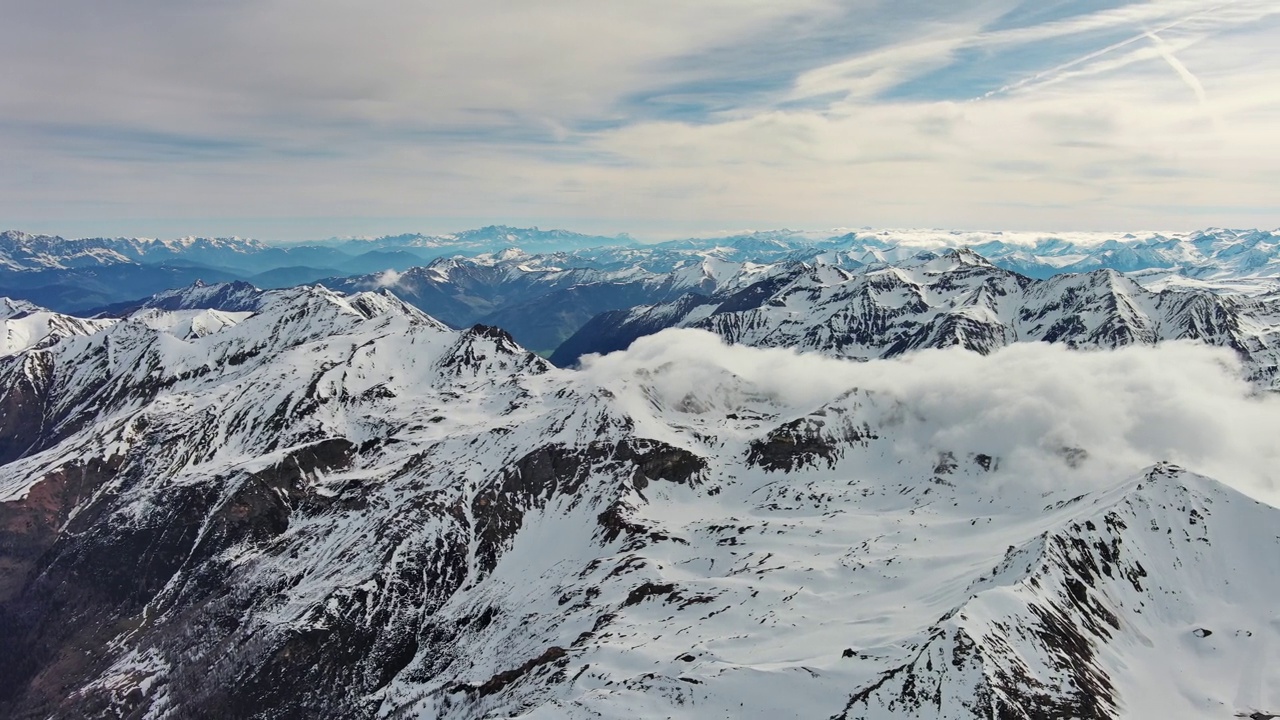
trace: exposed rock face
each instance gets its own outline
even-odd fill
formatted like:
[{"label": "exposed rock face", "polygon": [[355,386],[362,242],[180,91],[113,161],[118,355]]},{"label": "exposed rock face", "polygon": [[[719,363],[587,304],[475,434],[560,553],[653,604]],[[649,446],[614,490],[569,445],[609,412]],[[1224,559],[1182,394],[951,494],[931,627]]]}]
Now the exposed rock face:
[{"label": "exposed rock face", "polygon": [[20,593],[34,570],[39,567],[41,556],[52,547],[73,510],[88,502],[92,495],[118,472],[122,460],[119,456],[106,459],[92,458],[86,463],[75,463],[57,469],[35,482],[21,500],[0,503],[0,603],[10,601]]},{"label": "exposed rock face", "polygon": [[866,446],[867,441],[880,437],[864,422],[859,424],[847,417],[844,409],[836,407],[817,411],[809,416],[788,422],[774,429],[764,439],[751,442],[747,463],[773,471],[789,472],[822,465],[834,467],[847,448],[856,445]]}]

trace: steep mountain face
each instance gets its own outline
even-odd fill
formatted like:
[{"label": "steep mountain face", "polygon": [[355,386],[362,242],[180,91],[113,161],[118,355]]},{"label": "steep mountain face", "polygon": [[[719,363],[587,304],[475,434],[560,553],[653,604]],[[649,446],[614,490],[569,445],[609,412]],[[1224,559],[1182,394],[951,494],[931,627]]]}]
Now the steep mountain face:
[{"label": "steep mountain face", "polygon": [[788,273],[769,276],[744,288],[597,316],[550,356],[556,365],[571,365],[584,354],[615,351],[641,337],[672,326],[710,330],[733,343],[763,347],[788,347],[856,359],[892,357],[920,349],[959,346],[985,354],[1015,342],[1039,341],[1065,344],[1074,348],[1109,348],[1187,338],[1233,349],[1245,359],[1254,382],[1274,387],[1280,356],[1280,305],[1275,299],[1217,295],[1202,291],[1151,292],[1113,270],[1058,276],[1039,281],[997,267],[971,250],[921,254],[909,261],[851,271],[836,266],[803,264]]},{"label": "steep mountain face", "polygon": [[451,330],[390,294],[300,289],[262,293],[253,312],[145,309],[97,331],[0,358],[0,441],[0,714],[17,718],[404,718],[795,717],[945,718],[1182,716],[1263,712],[1280,707],[1280,678],[1268,652],[1280,637],[1272,610],[1280,585],[1279,511],[1172,465],[1160,465],[1118,480],[1082,446],[1049,453],[1037,479],[995,447],[970,447],[892,392],[841,385],[810,395],[783,394],[714,364],[692,369],[657,361],[632,369],[557,370],[493,327]]}]

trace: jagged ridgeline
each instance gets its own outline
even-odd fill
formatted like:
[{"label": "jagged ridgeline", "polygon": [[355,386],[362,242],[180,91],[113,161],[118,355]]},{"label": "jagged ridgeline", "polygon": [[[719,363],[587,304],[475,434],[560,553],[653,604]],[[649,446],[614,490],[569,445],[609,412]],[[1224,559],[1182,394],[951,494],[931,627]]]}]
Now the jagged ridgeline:
[{"label": "jagged ridgeline", "polygon": [[[19,718],[737,718],[1086,718],[1230,716],[1280,708],[1274,601],[1280,594],[1280,511],[1169,463],[1112,476],[1097,447],[1060,444],[1045,448],[1041,465],[1026,465],[1003,437],[988,446],[961,440],[892,390],[837,383],[805,394],[782,393],[722,366],[651,362],[624,371],[558,369],[492,326],[454,330],[387,292],[346,294],[308,287],[246,294],[205,288],[206,297],[234,298],[237,308],[143,307],[118,320],[80,321],[14,304],[0,384],[0,716]],[[850,291],[846,304],[928,304],[946,285],[971,302],[929,321],[871,348],[941,346],[1006,316],[1002,298],[1016,298],[1017,330],[1067,317],[1022,318],[1022,308],[1083,303],[1092,275],[1063,286],[1056,302],[1031,281],[956,255],[862,280],[811,267],[745,299],[717,301],[735,343],[781,344],[744,332],[771,320],[770,309]],[[1083,336],[1101,345],[1150,342],[1132,323],[1098,333],[1090,315]],[[1113,277],[1114,312],[1149,308]],[[1267,384],[1265,353],[1249,351],[1255,381]],[[984,351],[1031,336],[999,335]],[[760,312],[759,320],[727,322],[737,312]],[[1228,316],[1212,338],[1234,338]]]},{"label": "jagged ridgeline", "polygon": [[712,331],[731,343],[762,347],[793,348],[860,360],[900,356],[916,350],[957,346],[985,354],[1018,342],[1056,342],[1075,348],[1110,348],[1175,340],[1195,340],[1232,349],[1245,361],[1251,380],[1267,387],[1276,385],[1280,351],[1280,296],[1246,297],[1183,289],[1149,290],[1111,268],[1038,280],[996,266],[970,250],[920,254],[900,263],[849,270],[833,265],[803,263],[778,270],[744,287],[729,287],[705,296],[689,294],[673,302],[616,311],[597,316],[563,344],[550,359],[560,365],[572,365],[584,354],[622,350],[638,338],[675,326]]},{"label": "jagged ridgeline", "polygon": [[[197,287],[185,295],[200,296],[200,307],[237,311],[245,292],[237,286],[277,288],[316,282],[346,293],[390,288],[401,298],[456,329],[480,323],[505,328],[525,347],[566,366],[584,352],[625,347],[628,338],[675,321],[708,323],[707,312],[721,315],[783,300],[775,295],[790,274],[825,266],[895,285],[882,271],[890,265],[906,271],[952,249],[971,248],[997,267],[1029,280],[1108,270],[1119,272],[1151,291],[1180,290],[1274,299],[1280,292],[1280,239],[1275,232],[1213,229],[1194,233],[1132,235],[889,231],[810,233],[782,230],[639,246],[627,237],[605,238],[555,230],[491,227],[440,236],[402,235],[372,239],[332,240],[315,245],[273,246],[237,238],[183,238],[179,239],[95,238],[74,240],[12,232],[0,233],[0,295],[23,299],[61,313],[120,316],[144,304],[169,310],[185,296],[170,290],[199,280],[226,289],[222,304]],[[961,296],[972,281],[959,278],[956,288],[932,282],[909,308],[889,292],[849,311],[869,337],[834,335],[858,354],[899,348],[894,342],[867,348],[876,319],[888,316],[896,333],[923,324],[957,304],[981,306]],[[1162,338],[1217,333],[1221,317],[1203,328],[1187,330],[1170,302],[1137,310],[1161,326],[1139,331],[1141,336]],[[1079,327],[1044,325],[1065,342],[1092,342]],[[997,303],[1005,310],[1024,301],[1041,311],[1035,297],[1013,297]],[[1252,308],[1227,305],[1224,315],[1252,320]],[[638,306],[659,306],[643,318],[629,317],[626,312]],[[1013,315],[996,318],[1010,332],[1021,332]],[[920,272],[908,272],[905,285],[919,284]],[[1083,289],[1097,301],[1104,299],[1096,287]],[[1050,286],[1045,292],[1056,298],[1064,288]],[[994,278],[992,289],[1008,285],[1007,279]],[[784,301],[795,306],[800,298],[793,292]],[[619,312],[587,326],[594,316]],[[982,348],[980,335],[972,337],[975,349]]]}]

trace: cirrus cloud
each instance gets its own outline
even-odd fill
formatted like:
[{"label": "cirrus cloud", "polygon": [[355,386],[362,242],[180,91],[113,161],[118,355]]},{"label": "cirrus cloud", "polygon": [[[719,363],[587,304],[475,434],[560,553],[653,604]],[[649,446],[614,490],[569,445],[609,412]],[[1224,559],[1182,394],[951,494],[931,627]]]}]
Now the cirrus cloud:
[{"label": "cirrus cloud", "polygon": [[1280,223],[1271,191],[1280,172],[1280,148],[1274,134],[1280,103],[1269,90],[1280,76],[1272,44],[1280,9],[1262,0],[1057,3],[981,0],[944,6],[916,0],[891,5],[828,0],[605,3],[568,0],[534,4],[495,0],[464,4],[383,0],[370,3],[229,0],[199,4],[58,0],[12,8],[0,32],[10,61],[0,79],[0,138],[7,150],[0,180],[0,220],[59,232],[59,223],[99,226],[101,232],[232,232],[294,238],[329,221],[330,233],[452,229],[470,219],[569,225],[592,231],[632,230],[654,236],[729,225],[1121,228]]}]

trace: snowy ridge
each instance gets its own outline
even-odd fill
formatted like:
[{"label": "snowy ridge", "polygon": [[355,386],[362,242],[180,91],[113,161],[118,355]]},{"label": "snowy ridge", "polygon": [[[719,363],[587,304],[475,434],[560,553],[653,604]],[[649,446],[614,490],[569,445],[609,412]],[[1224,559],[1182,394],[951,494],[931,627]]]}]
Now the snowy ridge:
[{"label": "snowy ridge", "polygon": [[113,324],[110,320],[84,319],[50,311],[25,301],[0,298],[0,315],[4,324],[4,336],[0,344],[0,356],[12,355],[28,349],[48,347],[55,344],[64,338],[80,335],[89,335]]},{"label": "snowy ridge", "polygon": [[[1271,508],[1237,502],[1218,484],[1163,463],[1109,493],[1068,503],[1076,509],[1053,529],[1020,545],[1010,545],[1004,559],[970,588],[971,598],[944,616],[908,663],[886,671],[876,682],[852,696],[841,717],[973,717],[1030,707],[1060,717],[1227,716],[1258,707],[1265,694],[1250,664],[1267,661],[1269,642],[1253,643],[1254,629],[1272,624],[1265,613],[1231,611],[1214,602],[1205,603],[1202,581],[1239,589],[1228,603],[1249,607],[1275,597],[1280,590],[1273,577],[1243,584],[1213,558],[1253,553],[1252,540],[1237,531],[1271,514]],[[1205,567],[1206,576],[1187,582],[1148,571],[1148,567]],[[1218,692],[1201,696],[1186,692],[1179,679],[1208,670],[1214,677],[1205,684]]]},{"label": "snowy ridge", "polygon": [[1148,291],[1130,278],[1110,269],[1037,280],[1000,268],[970,250],[953,250],[940,254],[927,252],[891,265],[871,265],[852,272],[833,265],[803,264],[742,288],[599,316],[570,338],[551,359],[558,364],[571,364],[584,353],[616,351],[639,337],[673,326],[706,329],[733,343],[763,347],[790,347],[855,359],[893,357],[921,349],[961,346],[984,354],[1017,342],[1039,341],[1061,343],[1074,348],[1110,348],[1188,338],[1233,349],[1246,360],[1252,380],[1264,386],[1275,386],[1280,356],[1280,302],[1271,297],[1224,296],[1201,291]]},{"label": "snowy ridge", "polygon": [[45,311],[46,309],[24,300],[5,297],[0,297],[0,317],[7,319],[29,314],[35,312]]},{"label": "snowy ridge", "polygon": [[581,285],[636,282],[652,288],[676,292],[697,291],[707,293],[739,282],[766,267],[752,263],[727,260],[713,252],[683,253],[654,252],[630,249],[567,253],[529,254],[514,247],[499,252],[482,254],[471,258],[461,256],[437,259],[425,266],[390,276],[375,274],[350,278],[343,285],[353,287],[391,287],[419,294],[424,291],[417,285],[430,284],[438,287],[450,283],[468,288],[488,286],[509,294],[529,291],[529,286],[538,286],[543,292]]},{"label": "snowy ridge", "polygon": [[851,267],[870,264],[897,264],[925,251],[935,253],[968,248],[988,258],[998,266],[1037,278],[1104,269],[1133,274],[1154,291],[1173,286],[1199,287],[1218,292],[1253,294],[1273,291],[1280,287],[1280,231],[1209,229],[1188,233],[1171,232],[1111,233],[1089,232],[976,232],[904,229],[837,231],[822,233],[787,231],[758,232],[714,238],[673,241],[655,246],[667,250],[715,252],[734,259],[770,262],[786,259]]},{"label": "snowy ridge", "polygon": [[[853,363],[784,351],[725,346],[707,332],[671,330],[573,371],[555,369],[491,326],[455,332],[387,292],[344,293],[303,288],[263,292],[254,313],[146,309],[98,331],[1,358],[0,481],[0,620],[10,632],[0,659],[0,709],[13,716],[76,717],[86,715],[369,718],[1029,717],[1048,708],[1080,718],[1273,712],[1280,704],[1272,613],[1280,574],[1275,508],[1169,464],[1139,470],[1162,457],[1191,461],[1259,494],[1275,479],[1274,398],[1251,397],[1222,350],[1188,345],[1083,354],[1052,345],[1017,345],[982,356],[957,350],[915,353],[909,362]],[[910,304],[909,281],[991,270],[969,257],[933,256],[894,270],[884,291]],[[854,279],[841,268],[807,268],[808,280],[839,284]],[[1203,431],[1212,422],[1234,422],[1227,435]]]},{"label": "snowy ridge", "polygon": [[127,303],[120,306],[111,308],[112,314],[124,316],[142,309],[154,309],[168,311],[183,310],[208,309],[232,312],[252,312],[257,310],[263,292],[248,283],[241,281],[208,284],[198,281],[190,286],[163,291],[135,303]]}]

